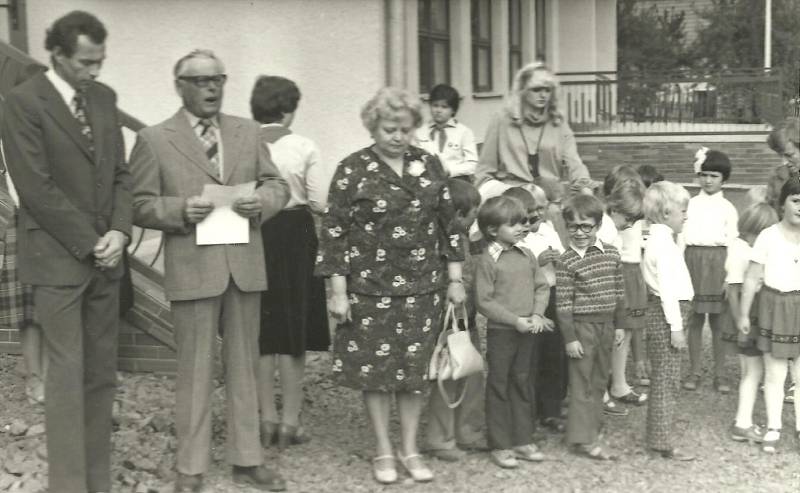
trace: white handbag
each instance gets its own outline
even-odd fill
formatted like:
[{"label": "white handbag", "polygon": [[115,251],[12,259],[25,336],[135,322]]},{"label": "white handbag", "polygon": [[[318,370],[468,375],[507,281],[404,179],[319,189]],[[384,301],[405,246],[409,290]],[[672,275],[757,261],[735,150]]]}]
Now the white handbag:
[{"label": "white handbag", "polygon": [[[464,385],[459,398],[455,401],[451,401],[444,387],[444,380],[459,380],[470,375],[483,371],[483,360],[479,352],[471,342],[468,327],[463,330],[459,329],[454,306],[449,302],[446,312],[442,329],[439,335],[429,366],[428,378],[437,381],[439,390],[447,406],[452,409],[457,407],[462,402],[466,392],[466,384]],[[465,312],[465,325],[468,319]]]}]

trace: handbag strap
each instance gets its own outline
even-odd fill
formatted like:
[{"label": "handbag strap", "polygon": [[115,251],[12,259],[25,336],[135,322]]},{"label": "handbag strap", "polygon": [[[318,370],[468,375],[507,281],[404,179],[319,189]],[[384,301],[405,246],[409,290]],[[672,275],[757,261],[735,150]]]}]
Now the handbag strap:
[{"label": "handbag strap", "polygon": [[[451,402],[448,394],[444,386],[444,382],[441,378],[437,378],[437,382],[440,394],[444,402],[449,409],[454,409],[460,405],[463,401],[465,397],[467,389],[468,383],[467,379],[463,379],[464,381],[460,395],[455,401]],[[452,381],[457,382],[457,379]]]}]

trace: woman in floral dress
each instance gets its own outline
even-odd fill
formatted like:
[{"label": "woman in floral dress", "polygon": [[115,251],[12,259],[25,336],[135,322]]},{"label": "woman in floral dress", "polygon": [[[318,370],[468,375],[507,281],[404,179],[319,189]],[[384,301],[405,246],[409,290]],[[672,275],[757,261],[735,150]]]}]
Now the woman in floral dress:
[{"label": "woman in floral dress", "polygon": [[419,148],[410,145],[415,131],[422,121],[419,99],[407,91],[384,87],[364,106],[361,116],[374,141],[373,145],[357,151],[340,162],[332,182],[328,199],[329,209],[323,220],[316,274],[331,277],[332,294],[328,310],[339,323],[334,339],[334,377],[339,384],[362,391],[377,443],[377,453],[373,463],[373,473],[378,482],[389,483],[397,480],[395,457],[389,434],[389,418],[393,393],[396,398],[401,427],[401,445],[396,457],[415,481],[430,481],[433,476],[418,453],[416,438],[424,391],[429,388],[425,376],[446,302],[461,303],[465,297],[461,276],[462,246],[457,232],[451,229],[454,210],[446,183],[447,175],[436,157]]}]

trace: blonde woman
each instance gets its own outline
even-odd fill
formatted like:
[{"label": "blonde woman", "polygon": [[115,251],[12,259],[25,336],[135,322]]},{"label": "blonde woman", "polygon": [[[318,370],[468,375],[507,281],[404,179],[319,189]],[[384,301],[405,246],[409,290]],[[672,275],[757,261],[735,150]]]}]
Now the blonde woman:
[{"label": "blonde woman", "polygon": [[517,72],[506,106],[492,120],[487,129],[476,172],[476,186],[483,192],[499,182],[508,185],[516,186],[538,181],[540,177],[568,181],[583,177],[589,177],[589,172],[578,154],[574,136],[566,120],[558,108],[557,92],[558,84],[553,74],[544,64],[537,62],[526,65]]}]

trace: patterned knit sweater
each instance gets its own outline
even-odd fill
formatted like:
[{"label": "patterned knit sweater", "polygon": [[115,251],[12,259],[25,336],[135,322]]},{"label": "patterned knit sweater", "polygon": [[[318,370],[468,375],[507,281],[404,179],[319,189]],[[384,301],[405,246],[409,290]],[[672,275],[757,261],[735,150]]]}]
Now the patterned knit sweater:
[{"label": "patterned knit sweater", "polygon": [[571,245],[561,256],[556,266],[556,306],[558,322],[566,343],[577,341],[574,325],[576,318],[589,321],[608,321],[619,320],[624,306],[624,289],[620,256],[616,247],[598,242],[588,248],[582,257]]}]

